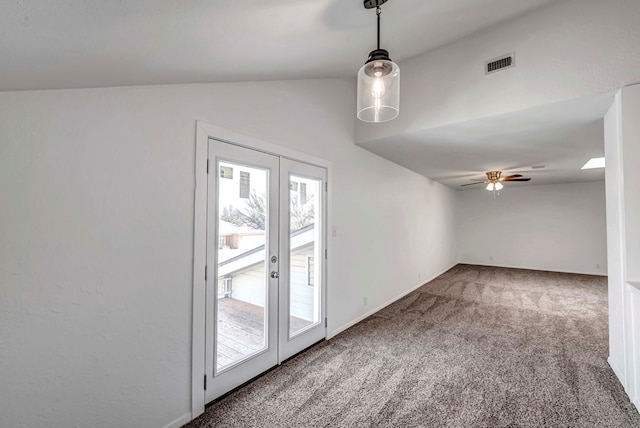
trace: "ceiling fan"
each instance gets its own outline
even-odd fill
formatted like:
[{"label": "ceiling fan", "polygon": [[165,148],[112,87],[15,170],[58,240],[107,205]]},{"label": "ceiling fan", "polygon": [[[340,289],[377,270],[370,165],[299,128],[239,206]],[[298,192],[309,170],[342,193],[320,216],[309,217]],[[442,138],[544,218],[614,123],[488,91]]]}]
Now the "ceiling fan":
[{"label": "ceiling fan", "polygon": [[500,190],[504,187],[502,182],[515,182],[513,181],[524,182],[529,181],[532,179],[524,177],[520,174],[515,174],[503,177],[501,177],[502,171],[490,171],[486,172],[487,180],[471,179],[476,182],[460,185],[463,186],[467,186],[479,184],[483,184],[488,183],[486,189],[486,190],[495,192]]}]

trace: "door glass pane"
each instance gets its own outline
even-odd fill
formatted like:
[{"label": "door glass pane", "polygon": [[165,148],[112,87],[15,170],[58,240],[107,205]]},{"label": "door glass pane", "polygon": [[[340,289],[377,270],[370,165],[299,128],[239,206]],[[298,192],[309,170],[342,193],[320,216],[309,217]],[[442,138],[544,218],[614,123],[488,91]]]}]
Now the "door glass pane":
[{"label": "door glass pane", "polygon": [[289,190],[290,257],[289,276],[289,338],[320,322],[321,258],[319,253],[321,245],[321,202],[320,198],[322,181],[290,175]]},{"label": "door glass pane", "polygon": [[217,270],[218,276],[216,322],[216,372],[265,349],[267,336],[266,307],[268,282],[265,263],[267,251],[265,247],[268,221],[267,217],[268,197],[268,171],[233,163],[220,161],[218,165],[218,203]]}]

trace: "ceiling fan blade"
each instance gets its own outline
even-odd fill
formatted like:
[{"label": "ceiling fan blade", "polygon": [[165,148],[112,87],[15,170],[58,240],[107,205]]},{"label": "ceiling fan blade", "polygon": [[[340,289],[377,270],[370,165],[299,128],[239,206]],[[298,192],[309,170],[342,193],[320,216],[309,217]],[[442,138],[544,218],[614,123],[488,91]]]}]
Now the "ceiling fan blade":
[{"label": "ceiling fan blade", "polygon": [[513,178],[517,178],[524,177],[520,174],[515,174],[507,176],[501,178],[500,181],[503,181],[508,180]]},{"label": "ceiling fan blade", "polygon": [[479,184],[483,184],[486,182],[484,181],[480,182],[479,182],[464,184],[460,186],[467,186]]},{"label": "ceiling fan blade", "polygon": [[530,178],[516,178],[512,179],[506,179],[502,181],[516,182],[514,181],[523,182],[529,181],[532,179]]}]

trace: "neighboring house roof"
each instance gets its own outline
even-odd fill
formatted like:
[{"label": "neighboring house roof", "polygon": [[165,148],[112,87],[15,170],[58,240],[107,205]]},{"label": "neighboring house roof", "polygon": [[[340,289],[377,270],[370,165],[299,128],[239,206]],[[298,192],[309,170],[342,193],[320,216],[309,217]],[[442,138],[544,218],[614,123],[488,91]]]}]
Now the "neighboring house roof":
[{"label": "neighboring house roof", "polygon": [[[260,246],[238,255],[232,258],[219,263],[217,273],[218,277],[233,274],[264,262],[265,258],[265,245]],[[291,250],[298,250],[310,244],[314,241],[314,223],[301,229],[294,231],[291,235]]]},{"label": "neighboring house roof", "polygon": [[265,233],[265,230],[260,230],[245,226],[237,226],[229,222],[223,220],[219,220],[219,235],[231,235],[235,234],[242,235],[260,235]]}]

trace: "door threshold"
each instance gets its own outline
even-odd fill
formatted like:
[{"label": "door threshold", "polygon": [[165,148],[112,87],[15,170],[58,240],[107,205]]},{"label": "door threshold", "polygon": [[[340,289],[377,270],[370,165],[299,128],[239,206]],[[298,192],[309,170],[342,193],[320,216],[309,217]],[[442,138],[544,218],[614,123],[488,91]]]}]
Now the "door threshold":
[{"label": "door threshold", "polygon": [[305,352],[325,341],[327,340],[323,337],[322,339],[318,341],[298,352],[286,359],[281,362],[280,365],[284,364]]},{"label": "door threshold", "polygon": [[319,341],[313,344],[290,357],[283,361],[281,363],[270,368],[231,390],[216,398],[208,403],[205,404],[205,410],[212,406],[248,385],[269,373],[284,364],[314,347],[327,340],[324,338]]}]

